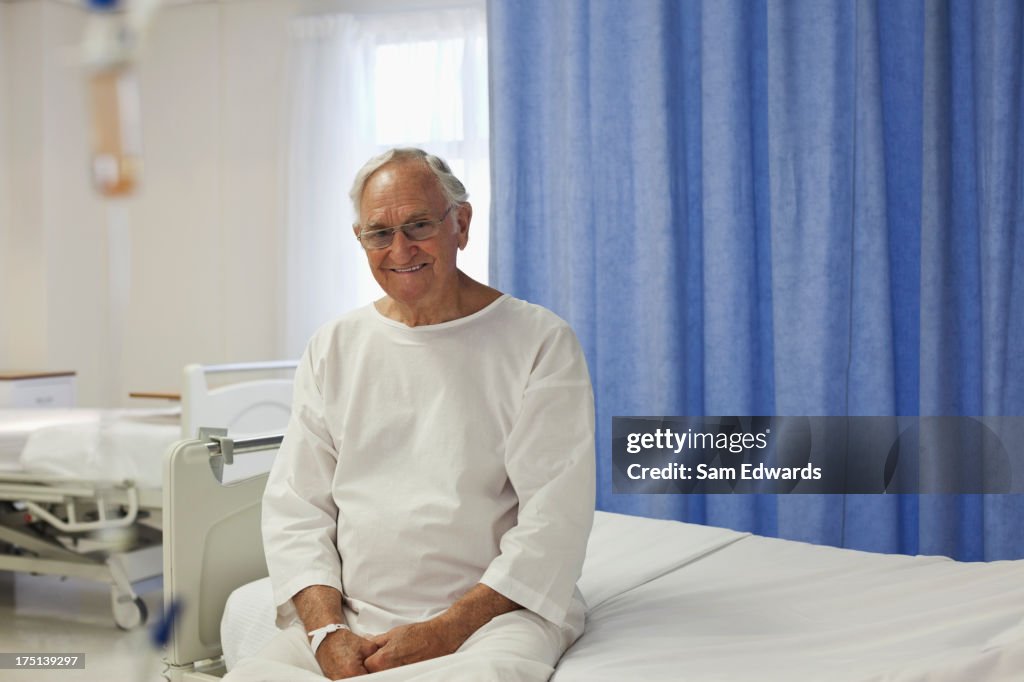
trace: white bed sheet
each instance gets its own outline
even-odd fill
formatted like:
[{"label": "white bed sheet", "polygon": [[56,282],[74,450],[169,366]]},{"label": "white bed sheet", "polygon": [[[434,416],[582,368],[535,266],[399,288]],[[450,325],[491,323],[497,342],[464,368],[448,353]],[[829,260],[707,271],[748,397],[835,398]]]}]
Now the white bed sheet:
[{"label": "white bed sheet", "polygon": [[[1024,680],[1024,562],[958,563],[945,558],[874,554],[755,536],[717,528],[597,512],[580,586],[589,607],[586,633],[566,653],[552,678],[554,682],[717,680],[888,680],[901,681]],[[266,578],[234,591],[225,608],[221,634],[226,663],[230,669],[241,656],[255,654],[274,633],[272,595]]]},{"label": "white bed sheet", "polygon": [[858,680],[915,681],[1024,680],[1024,562],[960,563],[944,558],[877,554],[750,536],[659,578],[622,593],[590,609],[585,635],[562,657],[553,682],[644,680]]},{"label": "white bed sheet", "polygon": [[78,480],[111,481],[131,480],[143,487],[160,488],[162,473],[162,455],[170,444],[180,439],[180,407],[162,409],[111,409],[35,410],[3,411],[0,415],[0,429],[3,457],[2,470],[24,472]]}]

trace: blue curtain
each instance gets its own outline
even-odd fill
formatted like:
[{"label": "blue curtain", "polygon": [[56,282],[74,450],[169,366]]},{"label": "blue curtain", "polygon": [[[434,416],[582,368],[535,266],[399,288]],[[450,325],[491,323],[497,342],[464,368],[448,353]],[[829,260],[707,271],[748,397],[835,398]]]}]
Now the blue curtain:
[{"label": "blue curtain", "polygon": [[492,172],[491,281],[496,287],[553,309],[573,325],[586,351],[595,387],[598,417],[599,509],[733,527],[768,535],[875,551],[943,554],[966,560],[1024,558],[1024,501],[1018,496],[842,496],[616,495],[611,492],[610,432],[612,415],[1024,415],[1024,29],[1024,3],[1017,1],[870,1],[491,0],[489,6]]}]

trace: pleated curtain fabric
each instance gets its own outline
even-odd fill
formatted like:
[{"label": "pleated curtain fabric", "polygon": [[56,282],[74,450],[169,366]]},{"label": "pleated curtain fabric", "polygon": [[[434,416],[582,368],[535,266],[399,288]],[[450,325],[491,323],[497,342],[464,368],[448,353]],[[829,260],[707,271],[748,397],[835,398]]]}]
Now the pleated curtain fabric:
[{"label": "pleated curtain fabric", "polygon": [[1006,1],[685,0],[491,0],[488,6],[492,171],[491,284],[551,308],[571,322],[586,351],[595,387],[598,418],[598,508],[737,528],[773,536],[882,552],[942,554],[969,561],[1024,557],[1024,500],[1017,496],[614,495],[611,491],[611,416],[616,415],[1024,415],[1024,2]]}]

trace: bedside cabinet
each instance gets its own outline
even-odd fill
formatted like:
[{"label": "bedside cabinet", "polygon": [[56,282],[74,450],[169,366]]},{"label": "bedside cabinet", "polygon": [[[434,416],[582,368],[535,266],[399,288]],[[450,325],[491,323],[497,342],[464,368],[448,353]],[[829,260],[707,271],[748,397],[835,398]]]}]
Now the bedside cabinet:
[{"label": "bedside cabinet", "polygon": [[66,408],[75,406],[75,372],[41,372],[0,370],[0,408],[14,409],[37,408]]}]

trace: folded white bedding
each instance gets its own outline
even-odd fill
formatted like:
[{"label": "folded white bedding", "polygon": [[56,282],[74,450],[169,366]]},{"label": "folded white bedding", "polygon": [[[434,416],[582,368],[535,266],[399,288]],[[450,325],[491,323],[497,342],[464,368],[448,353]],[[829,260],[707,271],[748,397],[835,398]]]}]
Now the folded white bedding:
[{"label": "folded white bedding", "polygon": [[34,431],[50,426],[62,424],[77,424],[95,422],[100,419],[103,411],[90,409],[2,409],[0,413],[0,471],[22,471],[20,460],[21,453],[29,437]]},{"label": "folded white bedding", "polygon": [[227,669],[231,670],[241,658],[252,656],[260,652],[264,645],[269,642],[278,631],[275,624],[276,612],[273,596],[273,591],[269,577],[245,584],[233,591],[225,604],[221,622],[221,641]]},{"label": "folded white bedding", "polygon": [[[162,475],[162,457],[169,445],[180,438],[180,411],[177,407],[159,410],[81,410],[67,411],[62,415],[50,415],[51,422],[39,423],[40,417],[34,417],[37,426],[27,434],[19,459],[19,466],[22,471],[78,480],[114,481],[131,480],[143,487],[160,488]],[[67,417],[63,422],[58,420],[59,416]]]}]

